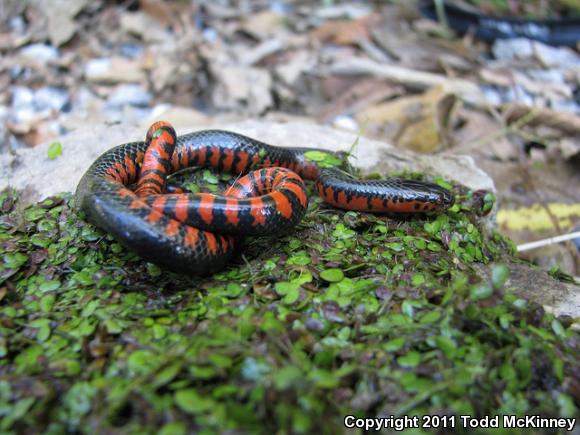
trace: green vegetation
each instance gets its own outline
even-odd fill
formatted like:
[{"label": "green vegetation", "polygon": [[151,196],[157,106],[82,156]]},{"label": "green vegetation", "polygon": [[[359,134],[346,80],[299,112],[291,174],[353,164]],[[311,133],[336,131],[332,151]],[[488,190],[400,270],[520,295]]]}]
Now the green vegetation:
[{"label": "green vegetation", "polygon": [[[119,244],[72,213],[71,195],[49,199],[24,209],[10,191],[0,194],[0,433],[104,432],[182,434],[194,429],[208,434],[229,429],[269,433],[342,432],[344,416],[448,414],[541,414],[545,416],[578,416],[579,334],[571,329],[569,319],[556,319],[535,304],[515,296],[508,284],[512,244],[494,232],[489,233],[481,222],[494,198],[457,189],[459,202],[446,214],[435,217],[392,218],[330,209],[313,196],[309,213],[296,231],[279,239],[249,239],[229,269],[203,280],[169,274],[125,251]],[[202,170],[205,182],[217,187],[221,179]]]}]

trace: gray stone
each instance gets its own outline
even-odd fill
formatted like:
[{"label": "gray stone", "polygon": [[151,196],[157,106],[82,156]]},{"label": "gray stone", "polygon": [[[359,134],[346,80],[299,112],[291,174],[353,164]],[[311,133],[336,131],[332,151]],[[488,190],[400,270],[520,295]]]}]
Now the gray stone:
[{"label": "gray stone", "polygon": [[108,99],[107,104],[108,107],[116,108],[129,105],[140,107],[148,106],[153,96],[146,90],[144,86],[137,84],[125,84],[117,87]]},{"label": "gray stone", "polygon": [[22,56],[40,63],[55,60],[60,56],[58,49],[53,46],[44,44],[36,43],[38,44],[34,44],[28,45],[22,48],[19,53]]},{"label": "gray stone", "polygon": [[[249,120],[241,123],[205,125],[201,127],[180,128],[177,124],[178,135],[204,128],[220,128],[238,132],[275,145],[292,147],[306,146],[329,150],[350,150],[354,146],[352,163],[366,172],[377,171],[384,174],[403,169],[441,175],[475,189],[495,190],[493,180],[477,166],[471,157],[450,155],[419,155],[396,148],[387,143],[360,137],[353,133],[339,131],[330,127],[302,122],[277,123],[254,120]],[[24,202],[30,202],[65,191],[74,191],[81,176],[95,159],[103,152],[120,143],[143,139],[145,132],[142,125],[124,123],[116,125],[95,124],[70,132],[59,139],[63,146],[63,154],[54,160],[47,159],[48,143],[29,149],[17,149],[14,154],[0,154],[0,190],[10,186],[24,192]],[[526,265],[513,270],[509,283],[558,314],[569,314],[575,316],[580,312],[579,291],[576,286],[564,285],[552,279],[543,271],[535,271]]]},{"label": "gray stone", "polygon": [[[330,150],[349,150],[356,141],[352,163],[366,172],[379,171],[385,173],[406,169],[438,175],[455,180],[473,189],[495,190],[493,180],[484,172],[476,166],[472,158],[467,156],[443,155],[419,155],[396,148],[384,142],[359,137],[354,133],[340,131],[329,127],[299,122],[277,123],[253,120],[231,124],[207,125],[197,128],[178,129],[178,135],[204,128],[221,128],[241,133],[275,145],[292,147],[307,146]],[[65,191],[74,191],[81,176],[89,166],[100,154],[117,144],[135,140],[143,140],[146,131],[135,124],[105,125],[89,125],[84,128],[73,131],[57,139],[63,144],[63,154],[55,160],[48,160],[47,155],[48,143],[40,145],[32,149],[21,149],[14,155],[0,155],[0,172],[8,176],[0,178],[0,190],[8,186],[28,191],[30,200],[36,200]]]},{"label": "gray stone", "polygon": [[530,39],[524,38],[511,38],[509,39],[499,39],[494,42],[492,49],[493,54],[496,59],[501,60],[528,59],[533,57],[534,53],[532,42]]},{"label": "gray stone", "polygon": [[533,46],[535,57],[546,67],[554,67],[571,68],[580,66],[580,56],[570,48],[564,47],[553,47],[534,40]]},{"label": "gray stone", "polygon": [[63,111],[70,102],[70,98],[66,89],[50,86],[46,86],[35,91],[34,96],[34,104],[38,111],[49,109],[57,111]]}]

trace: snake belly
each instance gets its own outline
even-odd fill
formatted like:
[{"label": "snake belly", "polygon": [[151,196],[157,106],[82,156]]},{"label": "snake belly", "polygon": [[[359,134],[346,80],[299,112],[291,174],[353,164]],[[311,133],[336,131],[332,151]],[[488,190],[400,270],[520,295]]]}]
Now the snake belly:
[{"label": "snake belly", "polygon": [[[374,212],[400,212],[409,213],[442,212],[455,202],[452,193],[432,183],[394,179],[379,181],[354,180],[333,169],[325,169],[304,155],[309,151],[321,151],[313,148],[290,148],[273,146],[236,133],[219,130],[206,130],[178,136],[169,124],[160,121],[149,128],[146,140],[119,145],[101,155],[81,178],[75,196],[77,208],[83,212],[89,222],[105,230],[126,247],[147,260],[171,271],[192,275],[207,275],[224,268],[235,249],[239,236],[284,234],[296,226],[307,211],[308,200],[302,179],[314,180],[318,193],[327,204],[344,209]],[[243,175],[228,188],[225,195],[202,193],[168,193],[167,176],[190,167],[210,167],[220,171]]]}]

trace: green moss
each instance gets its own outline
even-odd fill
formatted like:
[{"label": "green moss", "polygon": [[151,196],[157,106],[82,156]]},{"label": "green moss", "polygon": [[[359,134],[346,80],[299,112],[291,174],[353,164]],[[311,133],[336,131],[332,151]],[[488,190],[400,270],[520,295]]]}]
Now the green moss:
[{"label": "green moss", "polygon": [[[195,429],[207,433],[239,429],[251,432],[342,432],[344,416],[411,415],[450,413],[483,416],[504,413],[577,416],[578,335],[566,319],[557,319],[533,303],[517,297],[506,285],[513,245],[497,233],[489,233],[479,220],[490,202],[479,195],[456,188],[459,202],[448,214],[432,217],[392,218],[330,209],[314,197],[308,215],[293,234],[276,239],[250,239],[228,269],[206,279],[187,278],[164,272],[126,251],[109,236],[82,221],[71,211],[72,199],[68,194],[24,209],[10,191],[0,194],[0,432],[85,432],[96,426],[102,432],[183,434]],[[216,186],[214,176],[202,174],[208,183]],[[491,279],[481,279],[486,268]]]}]

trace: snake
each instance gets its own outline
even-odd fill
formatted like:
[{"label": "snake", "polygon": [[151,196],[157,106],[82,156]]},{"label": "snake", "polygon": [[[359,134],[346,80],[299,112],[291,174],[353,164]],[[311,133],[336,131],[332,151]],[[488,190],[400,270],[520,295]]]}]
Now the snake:
[{"label": "snake", "polygon": [[[122,144],[112,148],[96,159],[80,179],[75,195],[75,206],[87,221],[109,233],[122,245],[146,260],[170,271],[190,275],[208,275],[225,268],[243,236],[282,235],[295,228],[307,211],[309,201],[304,180],[314,181],[316,191],[325,203],[341,209],[375,213],[442,213],[454,204],[454,196],[450,191],[434,183],[394,178],[382,180],[358,180],[309,156],[312,151],[338,157],[337,153],[314,148],[274,146],[234,132],[222,130],[204,130],[178,136],[171,124],[159,120],[148,129],[145,140]],[[222,195],[210,193],[189,193],[171,183],[171,175],[191,167],[214,169],[238,176]]]}]

